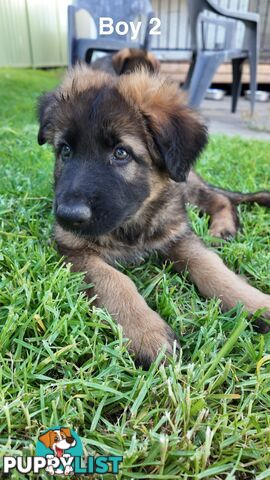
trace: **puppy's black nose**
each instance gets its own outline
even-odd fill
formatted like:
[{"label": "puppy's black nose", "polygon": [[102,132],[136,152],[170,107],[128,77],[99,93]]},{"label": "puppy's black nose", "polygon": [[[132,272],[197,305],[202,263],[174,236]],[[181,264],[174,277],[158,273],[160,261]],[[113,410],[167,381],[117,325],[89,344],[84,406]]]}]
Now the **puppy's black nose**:
[{"label": "puppy's black nose", "polygon": [[59,220],[69,224],[73,224],[75,226],[79,226],[89,221],[92,215],[91,210],[86,204],[78,202],[70,204],[60,203],[57,207],[56,211],[56,215]]}]

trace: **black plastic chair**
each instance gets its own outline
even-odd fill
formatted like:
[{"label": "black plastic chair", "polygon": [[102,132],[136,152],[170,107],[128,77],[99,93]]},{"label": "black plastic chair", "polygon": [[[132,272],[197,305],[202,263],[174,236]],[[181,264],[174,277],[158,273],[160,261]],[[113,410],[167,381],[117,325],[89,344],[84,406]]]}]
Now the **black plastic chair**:
[{"label": "black plastic chair", "polygon": [[[86,0],[76,0],[73,4],[68,6],[68,61],[69,65],[74,65],[77,61],[82,60],[90,63],[94,51],[112,52],[117,51],[123,48],[139,48],[148,49],[150,40],[149,32],[150,28],[149,23],[150,18],[154,16],[152,9],[151,2],[147,0]],[[130,36],[126,35],[119,35],[115,32],[109,35],[99,35],[99,17],[111,17],[114,22],[114,26],[119,21],[126,21],[124,22],[136,21],[143,18],[141,27],[143,32],[140,36],[140,40],[131,40]],[[90,14],[89,21],[91,17],[94,22],[97,34],[97,38],[80,38],[79,34],[76,30],[76,15],[79,10],[85,10]]]},{"label": "black plastic chair", "polygon": [[[249,60],[250,70],[250,92],[251,111],[253,114],[255,103],[255,99],[257,84],[257,68],[259,45],[259,15],[255,13],[245,12],[233,12],[219,6],[212,0],[188,0],[188,4],[191,32],[192,61],[183,88],[188,90],[189,105],[194,108],[198,108],[205,95],[206,91],[210,86],[214,75],[220,64],[227,61],[231,61],[233,78],[232,87],[232,112],[236,112],[237,103],[241,90],[241,79],[243,63],[245,60]],[[206,31],[209,25],[220,26],[224,28],[225,32],[223,45],[213,49],[206,49]],[[245,30],[242,48],[236,48],[236,32],[238,21],[244,22]],[[215,18],[204,15],[205,11],[212,12],[219,15]]]}]

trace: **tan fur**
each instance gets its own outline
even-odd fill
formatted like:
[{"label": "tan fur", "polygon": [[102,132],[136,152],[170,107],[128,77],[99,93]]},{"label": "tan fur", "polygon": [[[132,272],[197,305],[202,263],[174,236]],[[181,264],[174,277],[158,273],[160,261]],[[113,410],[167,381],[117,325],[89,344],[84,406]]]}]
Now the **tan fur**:
[{"label": "tan fur", "polygon": [[126,99],[129,102],[136,105],[146,114],[152,117],[157,124],[161,124],[167,121],[168,115],[174,112],[176,108],[181,104],[181,96],[179,92],[179,88],[174,84],[166,80],[165,81],[158,75],[150,77],[146,71],[139,71],[127,76],[123,76],[119,78],[118,87],[119,91]]},{"label": "tan fur", "polygon": [[148,156],[148,152],[144,142],[140,138],[133,136],[135,135],[126,134],[121,137],[121,140],[123,144],[131,147],[134,152],[139,156],[144,156],[142,157]]},{"label": "tan fur", "polygon": [[63,246],[64,244],[66,248],[73,250],[79,250],[83,248],[88,245],[88,242],[82,237],[77,236],[77,235],[72,232],[63,229],[60,225],[56,223],[55,228],[54,235],[55,233],[55,237]]},{"label": "tan fur", "polygon": [[136,165],[133,163],[129,163],[123,167],[120,174],[124,177],[127,182],[131,182],[136,179],[136,175],[137,171]]},{"label": "tan fur", "polygon": [[108,83],[113,83],[114,81],[113,77],[104,72],[99,72],[98,76],[95,71],[90,69],[86,64],[79,64],[73,69],[68,72],[64,79],[62,83],[60,92],[63,97],[67,99],[71,95],[75,95],[89,89],[91,86],[94,87],[99,88]]}]

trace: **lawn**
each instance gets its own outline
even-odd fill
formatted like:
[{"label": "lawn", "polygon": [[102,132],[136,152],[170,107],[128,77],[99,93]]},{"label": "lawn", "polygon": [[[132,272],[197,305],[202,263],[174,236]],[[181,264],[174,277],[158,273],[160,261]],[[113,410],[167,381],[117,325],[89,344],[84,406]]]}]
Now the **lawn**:
[{"label": "lawn", "polygon": [[[154,256],[142,265],[121,268],[132,278],[150,306],[158,311],[175,330],[182,346],[180,357],[173,357],[165,368],[161,355],[148,371],[136,367],[127,349],[127,341],[106,311],[92,307],[83,292],[83,275],[70,272],[54,249],[52,238],[52,179],[53,155],[49,147],[39,147],[36,142],[37,130],[35,106],[39,93],[54,88],[63,72],[2,69],[0,73],[0,244],[0,308],[0,452],[7,455],[33,455],[37,438],[41,431],[55,425],[69,426],[77,430],[88,454],[113,454],[125,456],[118,479],[239,479],[270,479],[270,335],[256,334],[240,306],[227,313],[221,313],[218,299],[204,300],[186,277],[175,274],[171,264],[163,264]],[[246,191],[270,187],[270,144],[237,138],[213,137],[197,167],[207,180],[221,186]],[[252,284],[270,293],[270,212],[263,208],[256,206],[240,208],[242,228],[236,239],[229,243],[223,242],[216,248],[229,266],[249,279]],[[206,216],[201,218],[195,208],[190,208],[190,217],[196,232],[210,245]],[[13,478],[22,480],[28,476],[13,474]]]}]

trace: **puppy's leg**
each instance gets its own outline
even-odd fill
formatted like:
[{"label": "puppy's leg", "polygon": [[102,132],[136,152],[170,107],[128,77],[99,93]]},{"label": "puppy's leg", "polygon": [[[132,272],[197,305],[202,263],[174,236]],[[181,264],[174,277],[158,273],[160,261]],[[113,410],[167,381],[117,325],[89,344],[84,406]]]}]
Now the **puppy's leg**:
[{"label": "puppy's leg", "polygon": [[243,304],[246,310],[253,313],[259,309],[266,309],[266,312],[262,314],[264,318],[270,319],[270,296],[265,294],[248,284],[239,276],[227,268],[219,256],[215,253],[205,247],[195,234],[191,233],[185,237],[181,239],[170,248],[169,255],[170,259],[174,262],[176,270],[181,271],[186,268],[189,271],[191,278],[198,287],[199,291],[206,297],[216,297],[220,298],[223,309],[226,310],[233,308],[239,302]]},{"label": "puppy's leg", "polygon": [[165,346],[169,354],[172,353],[175,336],[172,330],[158,314],[150,309],[129,278],[108,264],[97,255],[85,255],[80,252],[77,255],[73,253],[67,257],[73,264],[74,270],[81,271],[86,271],[86,280],[94,284],[94,293],[97,294],[97,304],[100,306],[105,306],[108,311],[119,323],[122,326],[125,337],[131,340],[131,348],[139,362],[146,367],[155,359],[159,350]]},{"label": "puppy's leg", "polygon": [[210,231],[213,236],[228,239],[235,236],[240,225],[237,212],[237,205],[242,204],[257,204],[265,207],[270,208],[270,191],[260,191],[252,193],[245,193],[228,191],[208,184],[191,169],[186,184],[186,197],[187,201],[198,206],[202,212],[207,213],[210,217]]},{"label": "puppy's leg", "polygon": [[206,183],[193,171],[191,171],[187,179],[186,194],[187,201],[198,206],[202,212],[207,213],[210,217],[210,229],[211,235],[225,239],[228,239],[235,236],[239,226],[237,211],[235,206],[231,200],[221,191],[217,192],[211,186]]}]

